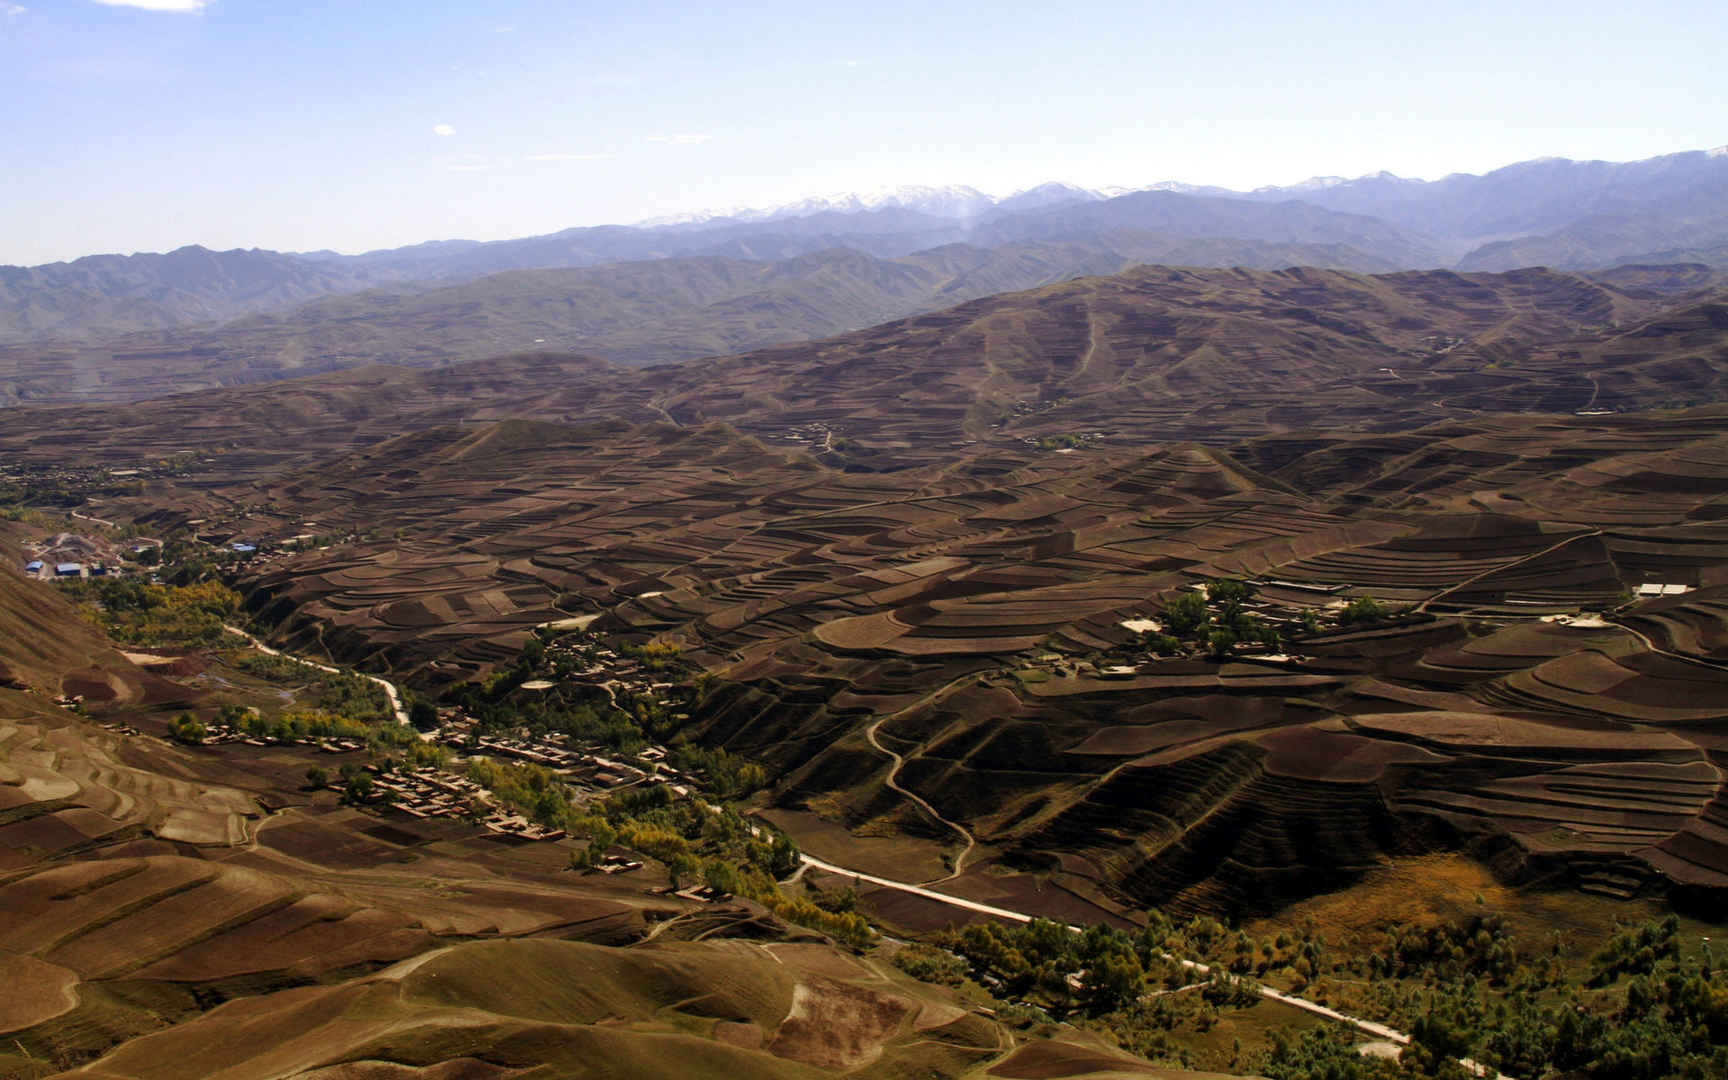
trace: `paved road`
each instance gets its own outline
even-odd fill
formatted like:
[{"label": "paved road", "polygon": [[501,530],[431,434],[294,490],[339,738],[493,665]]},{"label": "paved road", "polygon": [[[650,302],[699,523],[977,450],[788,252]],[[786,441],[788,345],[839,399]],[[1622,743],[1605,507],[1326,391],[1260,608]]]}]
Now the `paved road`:
[{"label": "paved road", "polygon": [[[1031,922],[1033,915],[941,893],[926,887],[893,880],[839,866],[801,852],[800,859],[808,867],[918,896],[965,910],[1022,923]],[[1345,1014],[1314,1002],[1262,985],[1257,987],[1261,996],[1326,1019],[1345,1024],[1373,1037],[1403,1046],[1412,1042],[1408,1035],[1386,1025]],[[1164,958],[1197,975],[1210,976],[1212,970],[1209,965],[1164,953]],[[1465,1058],[1461,1063],[1477,1075],[1502,1080],[1513,1079]],[[1068,929],[1076,933],[1082,932],[1080,927],[1069,925]]]}]

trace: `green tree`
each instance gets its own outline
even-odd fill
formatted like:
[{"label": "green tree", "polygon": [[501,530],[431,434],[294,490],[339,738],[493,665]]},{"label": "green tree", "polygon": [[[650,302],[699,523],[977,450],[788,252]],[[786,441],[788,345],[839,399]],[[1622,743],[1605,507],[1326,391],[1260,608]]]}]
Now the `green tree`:
[{"label": "green tree", "polygon": [[1204,596],[1197,592],[1182,592],[1161,609],[1160,620],[1168,632],[1178,638],[1191,638],[1208,624],[1210,617]]},{"label": "green tree", "polygon": [[1087,970],[1083,982],[1089,1008],[1094,1014],[1113,1011],[1126,1007],[1140,997],[1144,980],[1144,974],[1137,956],[1131,951],[1124,953],[1117,952],[1100,958]]},{"label": "green tree", "polygon": [[679,889],[696,879],[703,872],[703,863],[698,857],[686,851],[673,855],[665,861],[673,889]]},{"label": "green tree", "polygon": [[1206,597],[1209,602],[1216,605],[1242,605],[1252,596],[1252,587],[1246,583],[1235,579],[1220,579],[1206,583]]},{"label": "green tree", "polygon": [[1365,596],[1352,599],[1339,613],[1337,618],[1340,626],[1347,626],[1378,622],[1386,618],[1386,610],[1374,598]]},{"label": "green tree", "polygon": [[198,744],[203,742],[208,733],[205,725],[189,713],[182,713],[170,722],[170,737],[176,741],[187,744]]},{"label": "green tree", "polygon": [[1227,628],[1213,629],[1206,637],[1207,648],[1212,659],[1221,661],[1229,657],[1239,642],[1236,632]]},{"label": "green tree", "polygon": [[354,805],[367,801],[372,795],[375,789],[375,785],[371,776],[364,772],[356,771],[347,778],[342,797],[344,802]]},{"label": "green tree", "polygon": [[436,708],[428,702],[416,699],[410,706],[408,712],[410,722],[418,731],[427,732],[435,730],[438,726],[438,717]]}]

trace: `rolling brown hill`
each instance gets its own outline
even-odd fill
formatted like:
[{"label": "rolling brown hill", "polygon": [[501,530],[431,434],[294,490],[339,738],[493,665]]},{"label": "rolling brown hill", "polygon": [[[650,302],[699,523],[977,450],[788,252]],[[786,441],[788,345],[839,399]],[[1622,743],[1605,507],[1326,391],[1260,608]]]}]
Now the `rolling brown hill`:
[{"label": "rolling brown hill", "polygon": [[67,694],[88,696],[92,701],[141,701],[166,689],[160,681],[127,660],[101,633],[84,621],[51,584],[25,578],[18,570],[26,562],[14,541],[23,530],[0,525],[0,671],[0,687],[16,691],[31,691],[44,700]]},{"label": "rolling brown hill", "polygon": [[857,468],[900,468],[961,447],[1091,431],[1130,441],[1191,439],[1222,446],[1244,438],[1326,424],[1390,429],[1493,410],[1571,411],[1714,400],[1719,356],[1711,346],[1713,294],[1695,289],[1661,290],[1662,280],[1693,280],[1686,268],[1642,274],[1626,290],[1588,277],[1537,270],[1474,276],[1443,271],[1374,275],[1322,270],[1232,271],[1147,267],[986,298],[821,341],[631,372],[566,354],[537,352],[425,372],[370,368],[299,381],[278,390],[237,388],[213,397],[190,395],[110,411],[69,409],[0,412],[0,437],[14,453],[52,456],[109,445],[117,461],[202,444],[270,454],[300,454],[454,419],[726,421],[764,437],[811,443],[793,430],[819,424],[842,439]]},{"label": "rolling brown hill", "polygon": [[0,404],[134,400],[193,390],[267,381],[376,363],[434,366],[534,349],[577,351],[633,367],[738,352],[778,343],[820,338],[988,295],[1025,289],[1082,275],[1112,274],[1138,262],[1275,267],[1307,263],[1376,271],[1393,265],[1314,245],[1199,240],[1123,231],[987,249],[957,243],[890,260],[843,247],[768,262],[721,257],[669,258],[588,268],[515,270],[436,289],[356,292],[217,325],[162,330],[96,340],[0,345]]},{"label": "rolling brown hill", "polygon": [[[675,644],[716,679],[686,734],[773,767],[776,819],[816,842],[833,826],[917,838],[932,859],[964,830],[981,852],[952,889],[1081,919],[1161,904],[1180,911],[1252,912],[1347,883],[1387,856],[1454,846],[1491,853],[1506,876],[1608,892],[1718,896],[1728,885],[1728,852],[1716,840],[1722,745],[1708,721],[1728,709],[1721,649],[1728,571],[1724,406],[1635,412],[1684,392],[1712,398],[1723,362],[1716,300],[1640,275],[1623,286],[1544,270],[1488,275],[1142,269],[990,298],[805,345],[633,371],[559,354],[522,355],[428,370],[379,367],[108,408],[25,409],[0,417],[0,444],[19,463],[138,462],[190,444],[222,451],[142,494],[91,484],[104,513],[215,542],[293,535],[307,519],[353,540],[257,565],[239,580],[282,644],[398,673],[429,693],[506,665],[540,622],[591,613],[603,634]],[[1291,624],[1357,596],[1411,609],[1403,620],[1293,632],[1285,656],[1154,658],[1134,629],[1184,588],[1219,577],[1259,578],[1267,611]],[[1627,607],[1626,594],[1651,583],[1689,590]]]},{"label": "rolling brown hill", "polygon": [[[565,847],[507,845],[470,822],[362,812],[306,780],[307,769],[353,763],[302,745],[185,746],[162,737],[172,713],[224,704],[279,705],[286,690],[240,686],[232,649],[189,652],[165,675],[141,673],[45,583],[24,581],[0,571],[0,710],[0,1077],[33,1080],[50,1076],[198,1078],[209,1077],[551,1076],[780,1077],[959,1077],[1029,1057],[1060,1066],[1061,1075],[1209,1080],[1212,1075],[1157,1068],[1074,1028],[1011,1029],[962,996],[783,923],[747,900],[701,905],[671,894],[655,870],[621,881],[571,873]],[[86,695],[86,711],[54,707],[60,679]],[[96,672],[130,694],[78,690]]]}]

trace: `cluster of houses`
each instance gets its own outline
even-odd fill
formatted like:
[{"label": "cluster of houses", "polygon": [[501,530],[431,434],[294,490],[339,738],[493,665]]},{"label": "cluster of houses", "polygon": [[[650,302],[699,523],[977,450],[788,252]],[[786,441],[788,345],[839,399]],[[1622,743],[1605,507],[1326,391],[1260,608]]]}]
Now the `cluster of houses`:
[{"label": "cluster of houses", "polygon": [[97,578],[128,573],[127,559],[137,560],[142,554],[158,547],[160,542],[153,540],[135,540],[123,545],[117,545],[106,540],[74,533],[59,533],[26,545],[27,557],[23,569],[26,576],[41,579],[70,579]]},{"label": "cluster of houses", "polygon": [[92,577],[103,577],[121,570],[117,567],[111,567],[103,562],[88,564],[74,561],[56,562],[50,566],[40,559],[33,559],[24,565],[24,574],[29,577],[62,579]]},{"label": "cluster of houses", "polygon": [[760,437],[766,441],[810,444],[817,447],[830,446],[833,435],[832,429],[827,424],[816,422],[797,425],[789,428],[763,433]]},{"label": "cluster of houses", "polygon": [[199,741],[199,745],[213,746],[239,744],[261,747],[278,746],[295,746],[310,747],[327,754],[343,754],[365,750],[367,745],[364,741],[350,738],[339,738],[308,736],[293,738],[283,738],[272,735],[256,735],[219,721],[214,721],[207,725],[205,736]]},{"label": "cluster of houses", "polygon": [[604,746],[594,744],[577,746],[570,735],[558,732],[536,735],[520,730],[514,734],[477,734],[475,720],[458,710],[447,710],[441,715],[442,723],[435,740],[463,754],[491,756],[536,764],[555,771],[568,783],[595,790],[611,790],[642,784],[668,784],[676,795],[686,796],[692,793],[687,778],[666,762],[667,749],[651,745],[625,759],[625,755],[611,755]]},{"label": "cluster of houses", "polygon": [[431,767],[386,772],[374,763],[365,767],[373,776],[373,800],[388,799],[395,809],[419,819],[476,816],[480,825],[496,835],[529,841],[546,841],[562,839],[567,835],[564,830],[537,824],[518,814],[512,814],[496,806],[490,793],[475,781]]},{"label": "cluster of houses", "polygon": [[471,780],[430,767],[387,772],[378,764],[368,764],[364,769],[374,776],[374,798],[389,798],[393,806],[412,816],[420,818],[443,817],[460,817],[469,812],[471,807],[489,804],[490,797],[482,786]]},{"label": "cluster of houses", "polygon": [[138,464],[134,467],[112,468],[102,465],[32,464],[13,463],[0,467],[0,477],[23,482],[33,487],[57,489],[63,493],[79,495],[109,491],[144,480],[182,474],[198,461],[193,449],[174,451],[168,460]]},{"label": "cluster of houses", "polygon": [[[620,654],[596,640],[592,632],[563,637],[547,647],[547,659],[555,665],[570,665],[566,677],[571,681],[600,686],[613,695],[628,693],[651,699],[659,706],[671,706],[676,704],[671,696],[676,687],[675,682],[659,680],[640,661]],[[524,689],[549,688],[555,684],[547,679],[524,684]],[[674,719],[688,719],[687,715],[674,713]],[[660,595],[651,591],[640,596]]]}]

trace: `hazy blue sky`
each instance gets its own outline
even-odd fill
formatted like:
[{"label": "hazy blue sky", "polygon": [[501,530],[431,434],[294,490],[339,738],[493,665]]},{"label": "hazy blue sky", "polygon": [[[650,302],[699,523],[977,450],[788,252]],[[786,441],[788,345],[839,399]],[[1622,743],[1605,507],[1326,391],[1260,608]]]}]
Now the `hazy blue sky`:
[{"label": "hazy blue sky", "polygon": [[499,238],[714,206],[771,204],[807,195],[912,183],[967,183],[997,194],[1051,179],[1136,186],[1167,179],[1242,187],[1380,170],[1429,178],[1546,155],[1625,160],[1728,143],[1728,5],[1718,0],[1420,2],[942,3],[557,3],[550,0],[0,0],[1,263],[32,263],[102,251],[163,250],[184,244],[354,251],[445,237]]}]

